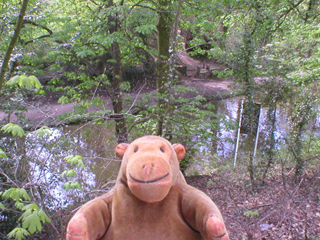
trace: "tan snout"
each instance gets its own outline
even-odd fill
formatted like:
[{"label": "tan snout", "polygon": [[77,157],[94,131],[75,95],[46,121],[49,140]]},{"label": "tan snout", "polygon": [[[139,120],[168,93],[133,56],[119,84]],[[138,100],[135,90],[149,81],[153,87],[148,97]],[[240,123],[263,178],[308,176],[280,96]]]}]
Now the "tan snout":
[{"label": "tan snout", "polygon": [[160,156],[148,153],[150,154],[138,154],[129,159],[127,167],[127,173],[128,185],[132,193],[138,198],[143,201],[148,202],[156,202],[160,201],[166,197],[171,188],[172,184],[172,170],[169,161],[168,161]]}]

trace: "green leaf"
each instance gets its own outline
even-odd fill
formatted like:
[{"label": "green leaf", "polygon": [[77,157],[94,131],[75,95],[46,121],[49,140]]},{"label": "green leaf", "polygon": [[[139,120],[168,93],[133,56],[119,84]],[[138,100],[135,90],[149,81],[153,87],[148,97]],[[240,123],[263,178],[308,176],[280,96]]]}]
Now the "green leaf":
[{"label": "green leaf", "polygon": [[15,76],[13,77],[6,82],[7,85],[11,86],[18,85],[19,84],[20,76]]},{"label": "green leaf", "polygon": [[73,189],[81,189],[81,186],[77,181],[75,182],[68,181],[67,183],[63,184],[63,188],[68,191],[68,190]]},{"label": "green leaf", "polygon": [[15,228],[9,233],[8,234],[7,236],[10,238],[15,238],[17,240],[21,240],[28,236],[30,236],[30,234],[27,230],[23,228],[17,228],[19,227]]},{"label": "green leaf", "polygon": [[71,102],[70,98],[67,97],[67,96],[63,96],[59,98],[58,103],[61,104],[65,104]]},{"label": "green leaf", "polygon": [[38,205],[34,203],[32,203],[27,205],[22,208],[25,212],[20,216],[19,221],[22,221],[22,226],[23,228],[28,230],[31,234],[35,233],[37,231],[41,231],[43,227],[41,223],[51,222],[51,220],[47,215],[42,209],[40,209]]},{"label": "green leaf", "polygon": [[99,106],[103,104],[104,103],[100,97],[94,97],[92,101],[92,104],[96,106]]},{"label": "green leaf", "polygon": [[25,136],[25,132],[24,131],[19,125],[11,123],[9,123],[5,125],[0,129],[6,133],[11,133],[13,136],[14,137],[18,135],[20,137],[21,137]]},{"label": "green leaf", "polygon": [[260,216],[260,213],[258,211],[254,211],[248,210],[244,212],[244,216],[251,217],[256,217]]},{"label": "green leaf", "polygon": [[61,176],[65,176],[72,177],[76,174],[76,171],[73,169],[69,170],[67,170],[62,173]]},{"label": "green leaf", "polygon": [[16,201],[21,201],[23,199],[27,201],[31,200],[30,199],[30,196],[28,194],[25,189],[13,188],[11,188],[3,192],[2,197],[6,199],[11,198]]},{"label": "green leaf", "polygon": [[122,82],[120,85],[120,89],[124,91],[129,91],[131,87],[130,83],[128,82]]},{"label": "green leaf", "polygon": [[32,234],[36,232],[37,231],[41,231],[42,229],[42,224],[41,224],[39,216],[36,214],[36,210],[34,213],[29,215],[29,216],[25,218],[22,224],[22,227],[26,229]]},{"label": "green leaf", "polygon": [[25,211],[29,210],[36,211],[34,210],[39,210],[38,204],[37,206],[35,203],[32,203],[27,205],[21,210],[25,210]]},{"label": "green leaf", "polygon": [[63,184],[63,188],[68,191],[69,190],[71,189],[71,182],[69,181]]},{"label": "green leaf", "polygon": [[39,80],[34,76],[29,76],[29,77],[23,74],[24,75],[16,76],[12,77],[6,84],[12,86],[18,85],[19,87],[34,88],[38,89],[42,88],[42,86]]},{"label": "green leaf", "polygon": [[20,210],[22,210],[24,207],[25,206],[24,203],[17,201],[15,203],[16,208]]},{"label": "green leaf", "polygon": [[5,152],[0,148],[0,158],[4,158],[7,159],[8,158]]},{"label": "green leaf", "polygon": [[19,221],[23,221],[29,216],[32,214],[32,210],[30,209],[29,209],[25,210],[25,212],[19,217]]},{"label": "green leaf", "polygon": [[5,205],[2,203],[0,203],[0,209],[1,211],[5,210]]},{"label": "green leaf", "polygon": [[42,86],[40,82],[36,77],[32,75],[32,76],[29,77],[29,79],[31,83],[31,84],[34,88],[38,89],[42,88]]},{"label": "green leaf", "polygon": [[30,197],[25,189],[20,189],[20,193],[23,198],[27,201],[30,201],[31,198]]},{"label": "green leaf", "polygon": [[37,130],[36,129],[35,136],[39,137],[43,137],[45,135],[50,135],[51,131],[50,133],[50,128],[46,126],[44,126],[42,127]]},{"label": "green leaf", "polygon": [[41,218],[40,219],[43,223],[47,222],[51,222],[51,220],[47,215],[42,209],[40,209],[37,214],[39,214],[37,215]]},{"label": "green leaf", "polygon": [[3,192],[2,192],[1,196],[6,199],[10,198],[11,195],[13,191],[16,191],[14,190],[18,188],[11,188],[7,190]]},{"label": "green leaf", "polygon": [[64,159],[68,161],[71,165],[76,165],[80,168],[83,168],[84,170],[85,166],[82,160],[82,157],[79,155],[73,156],[75,155],[70,155],[64,158]]},{"label": "green leaf", "polygon": [[21,75],[20,77],[19,86],[22,87],[31,88],[32,86],[32,84],[29,78],[30,77],[28,77],[25,75]]}]

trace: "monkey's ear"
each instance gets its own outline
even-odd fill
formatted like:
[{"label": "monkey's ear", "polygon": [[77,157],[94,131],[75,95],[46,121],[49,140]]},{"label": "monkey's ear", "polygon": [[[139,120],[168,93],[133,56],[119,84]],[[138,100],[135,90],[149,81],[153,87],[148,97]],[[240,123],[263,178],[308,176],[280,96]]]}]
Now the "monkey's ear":
[{"label": "monkey's ear", "polygon": [[124,154],[127,149],[129,145],[130,144],[125,143],[121,143],[119,144],[118,144],[115,150],[117,156],[121,159],[123,158]]},{"label": "monkey's ear", "polygon": [[185,157],[186,151],[185,147],[181,144],[173,144],[173,147],[176,153],[177,157],[178,160],[180,161]]}]

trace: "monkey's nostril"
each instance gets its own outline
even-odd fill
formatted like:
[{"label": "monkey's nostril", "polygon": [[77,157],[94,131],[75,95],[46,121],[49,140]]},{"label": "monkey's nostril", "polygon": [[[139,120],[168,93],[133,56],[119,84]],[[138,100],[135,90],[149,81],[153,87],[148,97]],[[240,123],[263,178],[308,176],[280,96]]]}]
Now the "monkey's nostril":
[{"label": "monkey's nostril", "polygon": [[145,164],[143,164],[142,168],[144,169],[145,168]]}]

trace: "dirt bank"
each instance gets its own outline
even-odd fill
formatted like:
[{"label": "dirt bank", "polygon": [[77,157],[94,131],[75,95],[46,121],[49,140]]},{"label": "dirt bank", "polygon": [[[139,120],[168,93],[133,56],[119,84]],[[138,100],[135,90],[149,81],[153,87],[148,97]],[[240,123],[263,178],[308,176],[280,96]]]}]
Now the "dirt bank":
[{"label": "dirt bank", "polygon": [[248,183],[249,179],[243,178],[239,178],[239,175],[230,173],[218,174],[207,176],[198,176],[188,177],[187,180],[190,184],[200,189],[210,196],[216,203],[220,209],[224,217],[230,235],[230,239],[237,240],[320,240],[320,172],[319,167],[316,171],[307,173],[297,184],[292,184],[292,180],[291,176],[285,176],[285,179],[277,173],[272,177],[268,179],[265,185],[259,187],[253,191]]}]

